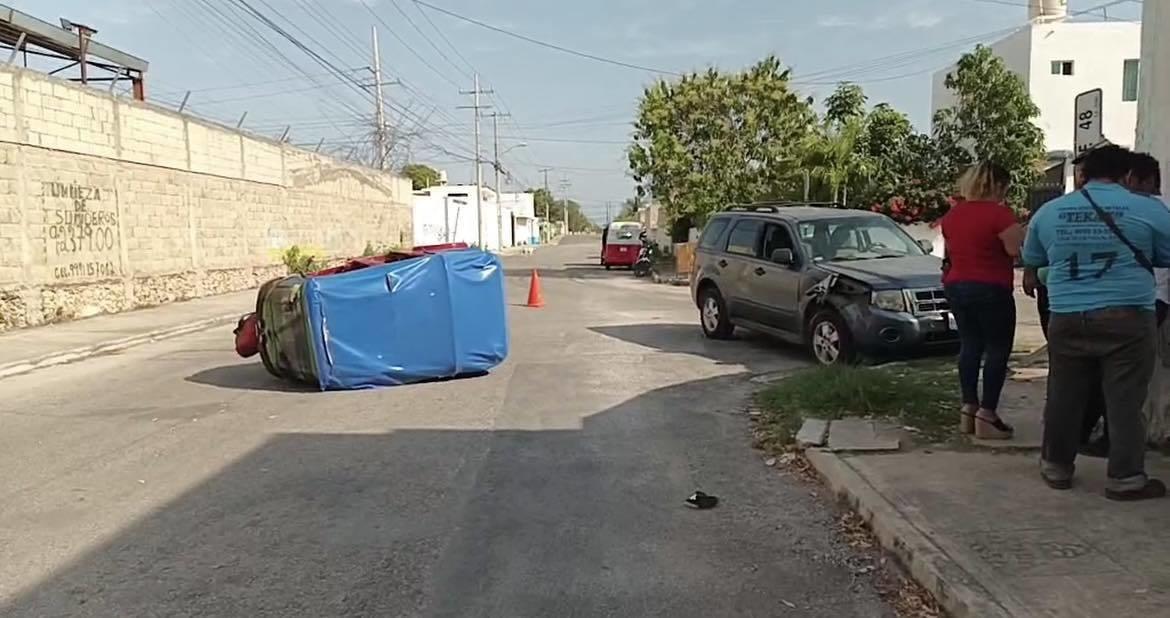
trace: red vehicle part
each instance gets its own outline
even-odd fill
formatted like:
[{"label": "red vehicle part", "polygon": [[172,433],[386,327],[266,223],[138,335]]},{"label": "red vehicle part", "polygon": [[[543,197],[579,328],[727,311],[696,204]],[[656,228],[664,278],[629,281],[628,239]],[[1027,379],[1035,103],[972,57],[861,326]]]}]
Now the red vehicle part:
[{"label": "red vehicle part", "polygon": [[235,349],[238,355],[244,358],[248,358],[257,354],[259,350],[260,336],[258,316],[254,313],[250,313],[241,317],[234,332],[235,338]]},{"label": "red vehicle part", "polygon": [[[355,258],[340,265],[311,273],[309,276],[325,276],[343,273],[425,255],[431,253],[469,248],[467,244],[461,242],[444,244],[415,246],[408,252],[391,252],[386,255]],[[250,313],[241,317],[234,332],[235,338],[235,350],[240,357],[247,358],[255,355],[259,352],[260,338],[260,323],[256,313]]]},{"label": "red vehicle part", "polygon": [[631,267],[637,262],[639,253],[641,248],[641,244],[620,244],[611,242],[606,245],[604,259],[604,263],[607,268],[614,267]]}]

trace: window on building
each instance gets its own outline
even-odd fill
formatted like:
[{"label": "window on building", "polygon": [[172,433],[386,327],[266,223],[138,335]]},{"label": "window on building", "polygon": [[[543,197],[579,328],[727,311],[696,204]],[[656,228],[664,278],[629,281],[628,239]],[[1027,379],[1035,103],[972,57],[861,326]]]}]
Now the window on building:
[{"label": "window on building", "polygon": [[1074,61],[1068,60],[1057,60],[1051,62],[1051,71],[1053,75],[1073,76],[1074,72]]},{"label": "window on building", "polygon": [[1126,102],[1138,101],[1138,96],[1140,72],[1140,60],[1136,59],[1128,59],[1124,61],[1123,72],[1122,100]]}]

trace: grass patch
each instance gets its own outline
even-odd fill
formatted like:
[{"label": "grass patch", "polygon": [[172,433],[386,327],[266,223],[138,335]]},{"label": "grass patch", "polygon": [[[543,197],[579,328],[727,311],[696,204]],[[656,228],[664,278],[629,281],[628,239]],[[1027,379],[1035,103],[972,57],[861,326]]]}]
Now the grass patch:
[{"label": "grass patch", "polygon": [[931,442],[943,441],[953,435],[956,423],[958,385],[953,362],[949,360],[931,360],[871,367],[817,367],[802,371],[774,384],[757,394],[756,402],[760,409],[757,444],[766,450],[779,451],[790,446],[806,417],[832,420],[848,417],[863,417],[888,420],[913,428]]}]

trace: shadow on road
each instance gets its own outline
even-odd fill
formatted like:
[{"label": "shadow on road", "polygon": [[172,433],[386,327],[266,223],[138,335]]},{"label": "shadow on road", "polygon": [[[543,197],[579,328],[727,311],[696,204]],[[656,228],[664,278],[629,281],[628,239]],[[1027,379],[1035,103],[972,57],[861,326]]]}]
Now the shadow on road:
[{"label": "shadow on road", "polygon": [[[78,616],[668,616],[774,615],[784,603],[818,616],[888,616],[869,584],[860,584],[847,564],[848,551],[833,540],[831,513],[800,484],[765,467],[749,449],[745,416],[739,412],[747,390],[743,375],[690,382],[647,392],[589,417],[578,430],[402,430],[384,434],[278,434],[160,508],[150,512],[0,607],[3,617]],[[691,511],[682,502],[696,487],[721,497],[718,509]],[[219,374],[218,383],[248,370],[238,366]],[[622,331],[655,341],[652,332]]]},{"label": "shadow on road", "polygon": [[[236,364],[207,369],[186,378],[187,382],[232,389],[280,392],[295,392],[315,393],[321,390],[315,386],[280,379],[269,374],[262,364]],[[455,376],[436,378],[413,383],[416,384],[429,384],[471,379],[487,376],[489,371],[476,371]]]},{"label": "shadow on road", "polygon": [[[631,271],[627,269],[615,269],[607,272],[603,267],[594,265],[584,266],[565,265],[565,267],[557,267],[535,268],[541,278],[576,279],[601,279],[624,278],[635,279]],[[506,277],[530,277],[534,268],[506,268],[504,272]]]},{"label": "shadow on road", "polygon": [[693,324],[677,323],[653,323],[590,327],[591,331],[613,338],[672,354],[686,354],[705,357],[722,364],[739,364],[754,372],[771,370],[764,365],[773,365],[778,361],[788,361],[801,362],[810,360],[801,348],[741,329],[734,340],[720,341],[707,339],[697,322]]},{"label": "shadow on road", "polygon": [[253,362],[222,366],[204,370],[185,378],[187,382],[230,389],[282,392],[315,392],[319,390],[308,385],[282,380],[270,375],[256,356]]}]

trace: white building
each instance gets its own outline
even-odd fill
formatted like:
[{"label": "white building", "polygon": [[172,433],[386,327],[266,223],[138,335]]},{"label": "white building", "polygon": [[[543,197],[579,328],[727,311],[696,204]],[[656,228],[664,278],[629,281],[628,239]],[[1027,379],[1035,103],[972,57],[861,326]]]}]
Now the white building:
[{"label": "white building", "polygon": [[[1074,116],[1075,98],[1080,93],[1098,88],[1103,92],[1103,129],[1105,138],[1118,145],[1133,146],[1137,116],[1142,30],[1141,24],[1129,22],[1066,22],[1067,0],[1035,0],[1031,5],[1032,23],[990,46],[1012,71],[1022,77],[1034,101],[1041,110],[1037,123],[1044,132],[1049,153],[1071,152],[1074,147]],[[956,69],[953,65],[934,74],[932,92],[932,112],[953,105],[954,99],[944,84],[946,75]]]},{"label": "white building", "polygon": [[673,245],[669,221],[661,207],[657,202],[652,202],[639,209],[639,220],[648,234],[649,239],[662,250],[672,249]]},{"label": "white building", "polygon": [[500,193],[499,200],[505,211],[511,212],[511,220],[505,220],[505,234],[511,234],[511,246],[518,246],[539,244],[539,224],[535,212],[534,194],[526,192],[519,193]]},{"label": "white building", "polygon": [[480,202],[477,208],[474,185],[449,185],[445,184],[413,192],[414,245],[422,245],[461,242],[471,245],[479,245],[489,251],[519,245],[531,244],[539,225],[535,217],[534,196],[526,193],[504,193],[499,196],[492,189],[485,187],[480,188]]},{"label": "white building", "polygon": [[1160,162],[1163,170],[1163,195],[1170,195],[1170,125],[1170,39],[1164,34],[1170,31],[1170,2],[1146,1],[1143,6],[1143,23],[1148,26],[1143,33],[1141,63],[1148,69],[1141,72],[1140,93],[1136,137],[1136,148],[1140,151],[1152,153]]}]

